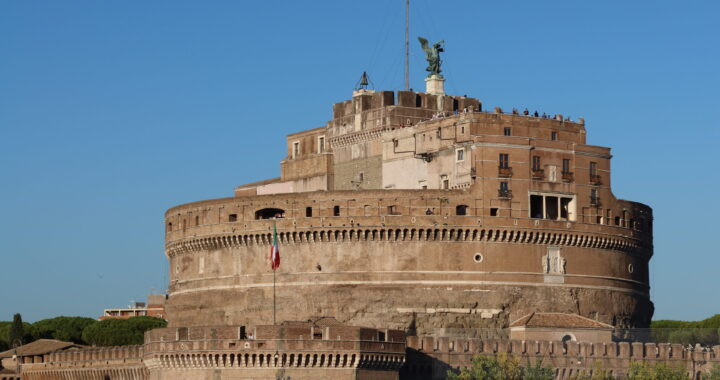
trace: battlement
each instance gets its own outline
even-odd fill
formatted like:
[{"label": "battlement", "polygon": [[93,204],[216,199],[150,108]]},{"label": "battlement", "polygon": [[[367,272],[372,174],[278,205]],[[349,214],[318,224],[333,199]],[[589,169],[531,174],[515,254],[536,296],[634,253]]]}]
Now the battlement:
[{"label": "battlement", "polygon": [[404,91],[399,91],[396,93],[392,91],[380,91],[371,93],[362,93],[355,96],[351,99],[340,102],[333,105],[333,120],[342,120],[344,117],[370,110],[393,106],[409,108],[418,108],[438,112],[451,112],[468,108],[468,109],[481,110],[482,106],[481,102],[477,99],[460,96],[434,95],[422,92]]},{"label": "battlement", "polygon": [[624,375],[632,362],[645,362],[653,365],[660,362],[685,367],[690,378],[698,378],[697,373],[707,372],[713,365],[720,363],[720,345],[709,348],[686,348],[679,344],[627,342],[597,343],[583,342],[496,340],[487,340],[422,336],[414,336],[407,339],[409,363],[402,371],[406,374],[412,374],[419,379],[435,379],[437,374],[451,369],[466,368],[471,366],[472,357],[476,355],[492,355],[505,354],[517,357],[525,364],[533,364],[537,362],[556,368],[556,379],[565,379],[580,373],[587,373],[600,367],[610,371],[616,376]]}]

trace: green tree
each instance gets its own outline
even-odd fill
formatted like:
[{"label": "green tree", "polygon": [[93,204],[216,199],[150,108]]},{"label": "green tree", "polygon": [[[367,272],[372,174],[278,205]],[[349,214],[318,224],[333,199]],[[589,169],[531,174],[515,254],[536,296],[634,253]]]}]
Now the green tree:
[{"label": "green tree", "polygon": [[85,328],[99,322],[94,319],[83,317],[71,317],[62,316],[53,318],[41,320],[32,324],[33,329],[32,334],[34,339],[55,339],[65,341],[69,341],[80,344],[88,344],[82,338],[82,333]]},{"label": "green tree", "polygon": [[[0,339],[1,345],[11,348],[10,332],[13,322],[9,321],[0,321]],[[31,343],[34,339],[32,335],[32,325],[28,323],[23,322],[24,335],[22,340],[24,344]]]},{"label": "green tree", "polygon": [[464,369],[457,373],[453,371],[448,371],[447,376],[447,380],[552,380],[554,377],[554,371],[548,367],[543,367],[541,362],[536,362],[534,366],[524,367],[520,364],[520,359],[515,357],[510,357],[505,354],[500,354],[496,357],[486,356],[475,356],[472,360],[472,367]]},{"label": "green tree", "polygon": [[143,344],[145,331],[157,328],[166,327],[167,323],[164,319],[143,316],[126,319],[106,319],[97,323],[89,325],[82,331],[82,340],[89,344],[97,346],[110,346],[133,345]]},{"label": "green tree", "polygon": [[592,373],[586,372],[572,376],[570,380],[615,380],[615,378],[610,371],[606,369],[600,361],[596,361],[593,366]]},{"label": "green tree", "polygon": [[24,344],[25,329],[24,328],[21,315],[17,312],[13,317],[13,321],[9,331],[9,335],[8,339],[11,347],[13,347]]},{"label": "green tree", "polygon": [[627,378],[630,380],[687,380],[688,378],[684,369],[680,366],[674,366],[664,363],[659,363],[654,366],[646,363],[636,362],[632,362],[629,369]]},{"label": "green tree", "polygon": [[707,375],[703,376],[703,379],[712,380],[720,380],[720,364],[714,364],[710,371],[709,371]]}]

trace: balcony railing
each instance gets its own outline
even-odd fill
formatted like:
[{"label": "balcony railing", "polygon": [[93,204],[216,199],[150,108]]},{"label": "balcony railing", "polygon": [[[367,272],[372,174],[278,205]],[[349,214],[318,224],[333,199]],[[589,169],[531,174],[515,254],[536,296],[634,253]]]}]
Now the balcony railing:
[{"label": "balcony railing", "polygon": [[572,182],[574,179],[574,173],[572,172],[562,172],[562,180],[566,182]]},{"label": "balcony railing", "polygon": [[602,183],[601,180],[601,176],[599,175],[590,175],[590,183],[594,185],[599,185]]},{"label": "balcony railing", "polygon": [[533,169],[532,172],[532,178],[535,179],[543,179],[545,175],[544,174],[544,170],[542,169]]},{"label": "balcony railing", "polygon": [[590,200],[590,202],[591,206],[595,206],[597,207],[601,206],[600,198],[596,196],[597,197],[592,197],[591,195]]},{"label": "balcony railing", "polygon": [[499,167],[499,171],[498,173],[499,177],[510,177],[513,175],[511,167]]},{"label": "balcony railing", "polygon": [[512,197],[512,191],[510,190],[506,190],[500,189],[498,192],[498,194],[499,198],[504,199],[511,199]]}]

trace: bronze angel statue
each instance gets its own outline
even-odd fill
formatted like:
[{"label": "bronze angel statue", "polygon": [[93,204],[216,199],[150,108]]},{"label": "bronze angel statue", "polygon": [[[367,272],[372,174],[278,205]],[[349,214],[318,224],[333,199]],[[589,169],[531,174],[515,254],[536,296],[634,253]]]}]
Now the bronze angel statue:
[{"label": "bronze angel statue", "polygon": [[423,50],[426,54],[426,59],[428,62],[428,67],[425,69],[430,73],[429,76],[435,75],[439,75],[441,71],[440,67],[442,62],[440,58],[439,53],[444,51],[443,44],[444,46],[444,40],[435,43],[430,46],[429,41],[422,37],[418,37],[418,39],[421,44]]}]

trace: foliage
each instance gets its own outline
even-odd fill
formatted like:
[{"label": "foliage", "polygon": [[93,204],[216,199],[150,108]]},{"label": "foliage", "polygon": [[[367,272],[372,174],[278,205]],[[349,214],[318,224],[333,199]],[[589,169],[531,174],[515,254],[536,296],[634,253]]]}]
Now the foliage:
[{"label": "foliage", "polygon": [[[10,348],[12,347],[10,339],[10,332],[13,322],[7,321],[0,321],[0,342],[0,346]],[[23,345],[31,342],[34,340],[31,333],[32,331],[32,325],[23,321],[23,328],[24,334],[22,339]]]},{"label": "foliage", "polygon": [[68,341],[80,344],[88,344],[82,338],[82,333],[85,328],[91,325],[98,323],[95,319],[83,317],[71,317],[62,316],[53,318],[41,320],[33,323],[32,335],[34,339],[55,339],[63,341]]},{"label": "foliage", "polygon": [[82,331],[82,340],[89,344],[97,346],[109,346],[132,345],[143,344],[144,338],[144,332],[156,328],[166,327],[167,323],[164,319],[143,316],[126,319],[106,319],[97,323],[89,325]]},{"label": "foliage", "polygon": [[693,345],[697,343],[710,346],[720,344],[720,314],[717,314],[702,321],[688,321],[664,320],[652,321],[651,326],[651,332],[652,340],[656,342],[662,342],[677,343],[685,345]]},{"label": "foliage", "polygon": [[630,380],[687,380],[688,378],[683,367],[670,365],[662,362],[655,365],[654,366],[649,364],[638,362],[631,362],[627,378]]},{"label": "foliage", "polygon": [[703,379],[712,380],[720,380],[720,364],[714,364],[710,371],[705,376],[704,374]]},{"label": "foliage", "polygon": [[601,362],[596,361],[591,372],[586,372],[572,376],[569,380],[615,380],[615,378],[610,371],[605,368]]},{"label": "foliage", "polygon": [[447,376],[447,380],[550,380],[554,379],[554,371],[548,367],[543,367],[541,362],[536,362],[534,366],[525,367],[520,364],[520,359],[515,357],[510,357],[505,354],[500,354],[496,357],[482,356],[475,356],[472,360],[472,367],[464,369],[457,373],[453,371],[448,371]]},{"label": "foliage", "polygon": [[10,328],[8,336],[10,346],[13,347],[17,345],[21,345],[25,343],[23,338],[25,337],[25,330],[23,324],[21,315],[17,312],[13,317],[13,321]]}]

